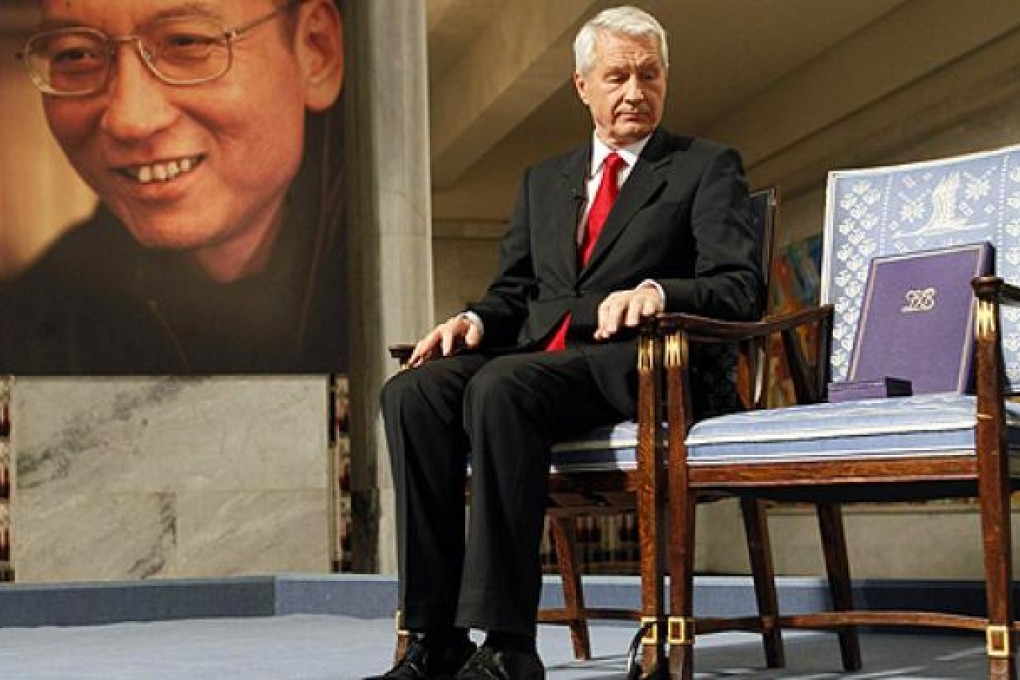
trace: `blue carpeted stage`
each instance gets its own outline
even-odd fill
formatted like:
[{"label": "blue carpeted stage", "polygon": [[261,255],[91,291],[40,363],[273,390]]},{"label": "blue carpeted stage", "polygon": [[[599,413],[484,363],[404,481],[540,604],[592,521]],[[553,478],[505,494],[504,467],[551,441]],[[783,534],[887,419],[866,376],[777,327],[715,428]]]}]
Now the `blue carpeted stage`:
[{"label": "blue carpeted stage", "polygon": [[[392,613],[396,600],[396,584],[392,578],[362,575],[313,575],[296,574],[231,579],[34,585],[11,584],[0,587],[0,678],[110,680],[180,678],[355,679],[388,666],[393,647]],[[698,678],[972,678],[985,677],[984,637],[935,634],[868,633],[863,640],[865,672],[848,676],[840,673],[838,648],[831,633],[787,633],[787,670],[766,671],[757,637],[747,634],[719,634],[699,639],[697,657]],[[630,623],[601,623],[592,629],[593,661],[574,662],[566,628],[541,626],[539,643],[551,678],[623,678],[626,666],[625,652],[635,629]],[[959,611],[981,608],[981,589],[970,583],[861,582],[856,595],[870,606],[902,607],[932,598],[933,587],[954,595]],[[745,577],[700,577],[696,585],[698,612],[705,616],[746,612],[754,604],[750,583]],[[586,578],[586,597],[592,607],[622,606],[637,601],[639,590],[635,577]],[[784,578],[779,581],[781,609],[785,612],[809,610],[826,597],[821,580]],[[549,578],[543,597],[548,605],[558,600],[558,583]]]}]

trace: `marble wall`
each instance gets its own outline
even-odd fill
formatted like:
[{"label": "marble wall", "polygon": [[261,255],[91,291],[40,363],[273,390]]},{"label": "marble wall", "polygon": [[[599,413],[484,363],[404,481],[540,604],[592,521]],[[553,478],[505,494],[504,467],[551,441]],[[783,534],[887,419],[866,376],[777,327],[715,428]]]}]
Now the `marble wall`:
[{"label": "marble wall", "polygon": [[323,375],[249,378],[17,378],[12,389],[12,441],[15,463],[12,505],[14,566],[18,582],[85,580],[130,580],[177,577],[214,577],[294,571],[328,572],[330,549],[327,424],[328,420],[328,381]]}]

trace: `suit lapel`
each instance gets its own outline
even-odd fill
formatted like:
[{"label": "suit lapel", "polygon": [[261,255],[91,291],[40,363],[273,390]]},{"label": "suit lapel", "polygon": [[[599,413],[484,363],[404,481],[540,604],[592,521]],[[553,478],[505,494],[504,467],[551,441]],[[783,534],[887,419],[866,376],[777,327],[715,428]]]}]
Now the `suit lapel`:
[{"label": "suit lapel", "polygon": [[565,280],[574,281],[577,276],[577,248],[576,237],[580,214],[585,198],[585,181],[592,145],[588,143],[567,159],[562,168],[557,198],[556,217],[553,223],[556,227],[555,242],[557,258],[568,274]]},{"label": "suit lapel", "polygon": [[666,181],[665,169],[672,162],[672,156],[664,152],[666,134],[657,129],[643,151],[641,156],[623,185],[602,229],[588,264],[580,273],[580,279],[597,265],[604,254],[620,235],[633,217],[658,191]]}]

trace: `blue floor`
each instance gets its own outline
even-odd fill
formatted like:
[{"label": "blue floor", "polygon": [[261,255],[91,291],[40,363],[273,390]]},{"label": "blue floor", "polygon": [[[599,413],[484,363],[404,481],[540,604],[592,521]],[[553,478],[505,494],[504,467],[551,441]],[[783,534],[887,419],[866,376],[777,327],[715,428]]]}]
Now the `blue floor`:
[{"label": "blue floor", "polygon": [[[394,641],[392,614],[397,596],[394,579],[380,576],[298,574],[203,580],[54,584],[5,584],[0,587],[0,680],[42,679],[79,680],[249,679],[314,680],[357,678],[385,671],[391,664]],[[846,678],[966,679],[987,677],[983,636],[977,635],[867,633],[862,637],[864,672],[843,674],[833,633],[785,633],[787,668],[765,670],[760,641],[751,634],[729,633],[698,637],[695,655],[698,680],[776,678],[799,680]],[[625,678],[626,652],[636,628],[630,623],[592,626],[592,661],[575,662],[566,628],[540,626],[539,647],[551,680]],[[960,612],[982,607],[980,584],[945,582],[866,582],[857,583],[856,596],[861,605],[900,608],[951,600]],[[746,615],[754,600],[748,577],[698,577],[695,582],[695,611],[704,616]],[[584,582],[588,606],[614,608],[639,601],[639,581],[632,577],[590,577]],[[787,613],[814,610],[826,597],[824,584],[817,579],[785,578],[778,580],[781,610]],[[561,592],[555,579],[549,579],[543,597],[545,605],[555,605]]]},{"label": "blue floor", "polygon": [[[388,668],[393,643],[392,622],[387,619],[359,619],[337,616],[300,614],[283,616],[179,620],[69,627],[0,628],[0,677],[11,680],[167,680],[173,679],[244,680],[339,680],[377,673]],[[765,671],[758,639],[746,634],[716,634],[699,639],[696,654],[696,679],[707,680],[726,678],[808,680],[855,678],[963,679],[987,677],[981,636],[870,634],[863,636],[864,672],[853,674],[840,673],[838,649],[832,634],[799,633],[786,635],[787,669]],[[593,661],[574,662],[566,630],[542,626],[539,637],[540,651],[552,680],[624,678],[626,666],[624,655],[632,630],[615,626],[596,626],[592,628]]]}]

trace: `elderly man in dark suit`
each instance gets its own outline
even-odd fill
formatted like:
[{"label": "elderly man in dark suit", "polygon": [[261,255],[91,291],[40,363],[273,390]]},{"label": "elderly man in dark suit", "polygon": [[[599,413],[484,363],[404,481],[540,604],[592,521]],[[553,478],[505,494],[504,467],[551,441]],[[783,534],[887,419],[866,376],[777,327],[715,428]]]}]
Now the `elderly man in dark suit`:
[{"label": "elderly man in dark suit", "polygon": [[[545,510],[550,446],[559,439],[634,415],[636,398],[636,327],[641,319],[665,310],[691,312],[727,319],[749,319],[758,315],[762,292],[756,242],[745,207],[747,188],[738,152],[715,143],[672,134],[659,127],[667,88],[668,53],[665,33],[654,17],[629,6],[602,11],[581,29],[575,41],[575,86],[595,125],[591,143],[528,169],[502,247],[498,273],[481,301],[436,327],[417,343],[409,369],[387,383],[382,400],[396,493],[401,603],[408,628],[417,634],[406,655],[386,678],[543,678],[545,673],[534,644],[541,578],[538,554]],[[468,451],[471,457],[472,491],[469,525],[465,541],[463,492]],[[477,651],[467,635],[471,627],[487,632]]]}]

